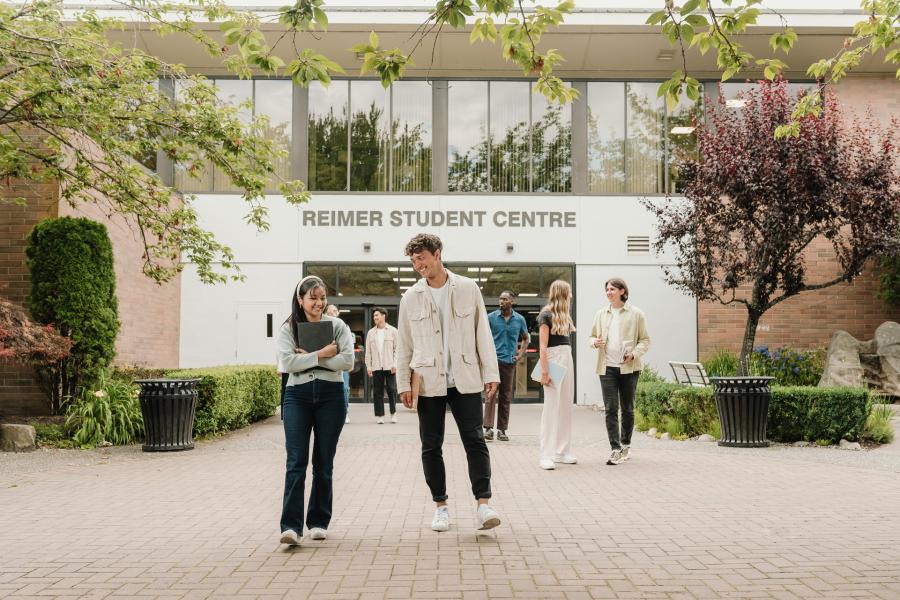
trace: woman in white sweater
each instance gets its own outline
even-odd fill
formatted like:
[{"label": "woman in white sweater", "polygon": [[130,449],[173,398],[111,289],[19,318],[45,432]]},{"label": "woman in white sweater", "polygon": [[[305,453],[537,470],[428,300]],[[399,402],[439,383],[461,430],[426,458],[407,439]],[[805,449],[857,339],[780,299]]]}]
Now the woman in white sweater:
[{"label": "woman in white sweater", "polygon": [[[324,540],[331,519],[333,488],[332,484],[333,464],[338,441],[346,416],[344,401],[342,373],[353,367],[353,336],[348,326],[341,320],[324,314],[327,303],[325,284],[319,277],[307,276],[297,284],[292,299],[292,314],[281,327],[278,340],[277,362],[289,376],[283,398],[282,414],[287,458],[282,514],[280,519],[281,543],[298,546],[303,536],[304,514],[304,485],[310,457],[310,437],[313,442],[313,478],[308,509],[304,519],[312,540]],[[300,322],[332,322],[334,340],[317,351],[308,351],[301,346],[299,331]]]}]

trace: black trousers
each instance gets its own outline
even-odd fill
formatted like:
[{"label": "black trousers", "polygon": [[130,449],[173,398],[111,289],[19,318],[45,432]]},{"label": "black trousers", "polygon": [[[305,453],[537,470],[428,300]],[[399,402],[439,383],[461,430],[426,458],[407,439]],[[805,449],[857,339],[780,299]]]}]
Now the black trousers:
[{"label": "black trousers", "polygon": [[384,396],[385,388],[387,388],[390,412],[392,416],[396,411],[397,394],[396,377],[390,370],[377,370],[373,372],[373,382],[374,386],[373,393],[374,408],[376,417],[384,417]]},{"label": "black trousers", "polygon": [[419,397],[417,412],[419,420],[419,429],[422,446],[422,459],[425,478],[432,494],[433,500],[437,502],[447,500],[445,467],[442,454],[445,427],[446,409],[448,405],[456,422],[467,457],[468,472],[473,494],[476,499],[491,497],[490,480],[491,475],[490,458],[482,426],[482,401],[480,393],[460,394],[455,387],[451,387],[446,396]]},{"label": "black trousers", "polygon": [[[620,368],[607,366],[605,374],[600,376],[601,387],[605,408],[606,424],[611,450],[621,450],[622,446],[630,446],[634,423],[634,399],[640,371],[622,375]],[[619,418],[619,411],[621,407],[621,424]]]}]

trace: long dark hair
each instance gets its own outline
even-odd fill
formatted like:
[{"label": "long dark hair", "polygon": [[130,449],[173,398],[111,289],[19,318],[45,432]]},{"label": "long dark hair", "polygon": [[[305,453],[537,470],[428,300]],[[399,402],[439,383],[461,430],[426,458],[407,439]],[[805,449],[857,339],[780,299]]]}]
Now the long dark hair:
[{"label": "long dark hair", "polygon": [[327,288],[322,279],[317,276],[307,276],[300,280],[295,288],[291,302],[291,314],[285,321],[285,323],[290,322],[292,330],[295,346],[299,346],[299,336],[297,323],[307,321],[306,315],[302,308],[301,299],[313,288],[320,287],[327,291]]}]

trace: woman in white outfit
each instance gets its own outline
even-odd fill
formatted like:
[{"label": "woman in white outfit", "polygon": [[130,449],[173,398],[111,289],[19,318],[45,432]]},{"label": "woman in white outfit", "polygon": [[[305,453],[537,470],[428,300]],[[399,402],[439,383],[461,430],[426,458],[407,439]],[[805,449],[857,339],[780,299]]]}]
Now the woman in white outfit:
[{"label": "woman in white outfit", "polygon": [[[544,398],[540,435],[540,467],[549,470],[555,468],[555,463],[575,464],[578,460],[570,454],[571,446],[572,416],[574,397],[574,368],[569,337],[575,330],[570,311],[572,294],[570,284],[561,280],[556,280],[550,285],[548,303],[538,316],[540,360]],[[566,369],[561,381],[552,380],[548,363],[555,363]]]}]

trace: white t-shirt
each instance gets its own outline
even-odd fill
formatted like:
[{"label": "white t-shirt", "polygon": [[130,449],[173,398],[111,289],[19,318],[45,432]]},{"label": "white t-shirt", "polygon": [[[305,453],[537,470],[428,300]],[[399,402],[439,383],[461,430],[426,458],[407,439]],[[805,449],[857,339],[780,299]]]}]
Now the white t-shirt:
[{"label": "white t-shirt", "polygon": [[620,317],[623,308],[611,308],[612,316],[610,321],[606,344],[606,365],[613,367],[620,367],[624,358],[624,346],[621,338]]},{"label": "white t-shirt", "polygon": [[455,385],[451,369],[451,359],[449,345],[449,332],[451,324],[450,320],[449,289],[449,278],[441,288],[435,288],[427,286],[429,291],[441,317],[441,329],[445,372],[446,374],[447,386],[451,387]]},{"label": "white t-shirt", "polygon": [[385,328],[376,329],[376,341],[379,354],[383,352],[384,343],[385,335]]}]

